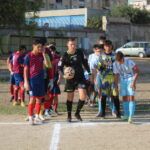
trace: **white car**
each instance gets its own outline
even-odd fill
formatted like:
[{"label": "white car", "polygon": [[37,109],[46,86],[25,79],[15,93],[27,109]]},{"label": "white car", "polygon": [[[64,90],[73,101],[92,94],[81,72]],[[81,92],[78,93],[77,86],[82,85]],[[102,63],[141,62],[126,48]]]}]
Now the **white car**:
[{"label": "white car", "polygon": [[121,47],[116,50],[116,52],[121,51],[124,55],[133,56],[138,56],[142,58],[148,56],[150,56],[150,42],[130,42],[128,43],[127,43]]}]

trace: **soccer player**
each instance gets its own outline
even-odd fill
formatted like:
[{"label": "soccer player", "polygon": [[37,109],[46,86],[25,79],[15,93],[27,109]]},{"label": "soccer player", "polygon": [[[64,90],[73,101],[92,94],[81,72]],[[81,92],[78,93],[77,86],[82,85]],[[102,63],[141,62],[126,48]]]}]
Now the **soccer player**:
[{"label": "soccer player", "polygon": [[113,65],[114,60],[115,62],[115,55],[112,50],[113,50],[112,42],[108,40],[106,40],[104,44],[104,53],[100,55],[100,58],[98,64],[97,63],[96,69],[98,69],[100,73],[100,77],[102,82],[100,87],[98,88],[101,88],[102,92],[101,104],[102,110],[101,117],[104,118],[105,118],[106,100],[107,98],[111,98],[111,99],[114,103],[116,110],[117,119],[118,118],[120,118],[120,105],[119,98],[115,91],[114,82]]},{"label": "soccer player", "polygon": [[7,60],[7,66],[10,72],[10,92],[11,96],[10,101],[11,103],[14,99],[14,90],[15,82],[13,70],[12,57],[13,59],[13,53],[11,53]]},{"label": "soccer player", "polygon": [[103,45],[95,44],[93,47],[93,51],[95,52],[90,55],[89,54],[88,63],[89,64],[92,75],[91,74],[93,81],[94,85],[95,85],[94,89],[95,93],[94,91],[94,95],[95,97],[98,91],[98,111],[97,118],[101,113],[101,89],[97,87],[100,87],[101,85],[101,81],[100,77],[99,72],[97,74],[97,71],[95,69],[95,65],[98,64],[100,56],[101,52],[102,54],[103,49]]},{"label": "soccer player", "polygon": [[70,67],[74,69],[75,70],[75,74],[73,78],[71,79],[66,79],[65,90],[66,93],[67,91],[67,99],[66,106],[67,104],[68,119],[67,117],[68,122],[70,122],[72,121],[72,117],[71,113],[72,111],[72,107],[74,96],[74,92],[76,88],[78,88],[79,96],[79,100],[77,106],[76,112],[75,113],[75,117],[80,121],[82,121],[82,119],[80,115],[80,112],[83,106],[84,106],[85,100],[87,98],[86,89],[86,83],[84,75],[84,72],[83,65],[86,71],[87,70],[90,75],[90,69],[88,65],[87,60],[82,51],[81,50],[77,50],[76,46],[76,42],[75,39],[71,38],[70,38],[67,43],[68,50],[64,54],[62,58],[62,60],[60,68],[63,72],[64,67]]},{"label": "soccer player", "polygon": [[16,106],[18,103],[18,93],[20,93],[21,105],[23,107],[25,107],[25,103],[24,102],[25,98],[24,83],[23,75],[23,71],[24,65],[23,67],[24,59],[24,55],[26,48],[26,46],[25,45],[21,45],[19,48],[19,50],[14,53],[13,54],[12,63],[14,76],[15,82],[14,95],[14,99],[13,106]]},{"label": "soccer player", "polygon": [[[38,40],[38,39],[34,41],[33,46],[33,50],[26,55],[24,63],[25,67],[24,68],[24,85],[26,90],[29,91],[30,98],[28,106],[28,112],[29,120],[29,124],[33,125],[35,123],[42,123],[42,121],[39,117],[39,115],[41,107],[41,101],[45,94],[44,79],[44,63],[48,68],[48,62],[46,58],[45,51],[43,51],[42,41]],[[34,112],[34,107],[35,109],[35,118],[33,118]]]},{"label": "soccer player", "polygon": [[118,90],[118,84],[120,80],[120,95],[122,96],[123,100],[123,106],[124,114],[123,118],[124,120],[128,120],[129,123],[132,123],[132,118],[134,114],[135,110],[135,101],[134,97],[136,88],[136,83],[138,76],[139,71],[138,67],[132,60],[125,58],[122,52],[118,52],[116,55],[116,60],[113,65],[113,69],[115,74],[115,85],[117,92]]},{"label": "soccer player", "polygon": [[53,73],[54,79],[53,77],[53,82],[49,90],[50,98],[50,108],[53,104],[53,109],[56,114],[58,114],[57,107],[58,109],[58,96],[59,96],[61,92],[60,93],[60,89],[59,85],[62,77],[62,74],[58,67],[58,66],[60,59],[60,55],[57,53],[56,48],[55,46],[50,46],[50,49],[52,53],[52,64],[53,68],[52,66]]}]

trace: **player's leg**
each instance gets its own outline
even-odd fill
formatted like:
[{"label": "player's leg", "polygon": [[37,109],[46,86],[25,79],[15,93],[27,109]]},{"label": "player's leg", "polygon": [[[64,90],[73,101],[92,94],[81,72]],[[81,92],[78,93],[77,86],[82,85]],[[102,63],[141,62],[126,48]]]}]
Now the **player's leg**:
[{"label": "player's leg", "polygon": [[14,74],[15,83],[14,88],[14,97],[13,106],[16,106],[18,101],[18,97],[19,85],[20,79],[19,81],[18,74]]},{"label": "player's leg", "polygon": [[43,120],[39,117],[41,108],[41,99],[43,98],[36,97],[35,110],[35,120],[34,118],[35,123],[42,123]]},{"label": "player's leg", "polygon": [[29,124],[33,125],[34,123],[34,113],[35,103],[36,99],[34,97],[30,97],[28,107],[28,114],[29,120]]},{"label": "player's leg", "polygon": [[14,99],[14,89],[15,83],[14,74],[11,74],[10,77],[10,92],[11,96],[10,101],[11,103]]},{"label": "player's leg", "polygon": [[129,114],[129,103],[127,95],[127,81],[125,79],[121,79],[120,82],[120,96],[122,96],[123,104],[123,120],[128,120]]},{"label": "player's leg", "polygon": [[131,86],[131,85],[133,81],[132,79],[128,79],[127,86],[127,92],[129,103],[129,117],[128,122],[131,123],[132,123],[132,119],[134,115],[135,111],[135,101],[134,94],[135,96],[135,91]]},{"label": "player's leg", "polygon": [[102,91],[101,86],[102,88],[102,82],[100,76],[101,75],[97,75],[96,80],[95,90],[98,91],[98,112],[97,117],[100,117],[102,112],[101,100],[102,96]]},{"label": "player's leg", "polygon": [[135,105],[136,107],[135,102],[134,96],[129,96],[129,117],[128,122],[131,123],[132,123],[132,121],[135,111]]},{"label": "player's leg", "polygon": [[67,92],[67,102],[66,103],[68,116],[67,119],[68,122],[71,122],[72,120],[72,108],[74,96],[74,92]]},{"label": "player's leg", "polygon": [[46,117],[50,117],[49,111],[52,105],[53,101],[53,95],[52,94],[48,92],[48,93],[45,99],[44,106],[44,111],[45,109],[44,116]]},{"label": "player's leg", "polygon": [[129,104],[128,97],[126,96],[124,96],[122,97],[123,101],[123,120],[128,120],[129,114]]},{"label": "player's leg", "polygon": [[80,115],[80,112],[82,108],[83,107],[87,96],[86,90],[86,86],[83,82],[81,85],[80,83],[78,88],[79,96],[79,100],[77,106],[76,112],[75,113],[75,117],[80,121],[82,121],[82,119]]},{"label": "player's leg", "polygon": [[67,92],[67,101],[66,99],[67,112],[68,116],[67,117],[67,121],[70,122],[72,121],[72,108],[74,96],[74,92],[76,87],[75,81],[73,80],[66,80],[65,89],[64,91]]},{"label": "player's leg", "polygon": [[117,118],[121,118],[120,109],[120,105],[119,96],[112,96],[112,99],[114,103],[116,111],[116,116]]},{"label": "player's leg", "polygon": [[58,114],[58,109],[57,111],[58,105],[58,95],[55,95],[54,100],[53,108],[54,108],[55,113]]},{"label": "player's leg", "polygon": [[21,106],[24,107],[25,107],[25,94],[24,83],[25,82],[21,81],[19,86],[20,88],[20,92]]}]

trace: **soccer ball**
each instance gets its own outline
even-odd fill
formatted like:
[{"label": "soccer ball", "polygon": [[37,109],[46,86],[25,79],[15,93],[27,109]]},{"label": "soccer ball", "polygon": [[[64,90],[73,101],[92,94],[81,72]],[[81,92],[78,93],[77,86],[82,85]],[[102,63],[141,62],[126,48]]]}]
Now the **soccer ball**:
[{"label": "soccer ball", "polygon": [[73,79],[75,74],[75,70],[71,67],[68,67],[64,68],[64,78],[68,80]]}]

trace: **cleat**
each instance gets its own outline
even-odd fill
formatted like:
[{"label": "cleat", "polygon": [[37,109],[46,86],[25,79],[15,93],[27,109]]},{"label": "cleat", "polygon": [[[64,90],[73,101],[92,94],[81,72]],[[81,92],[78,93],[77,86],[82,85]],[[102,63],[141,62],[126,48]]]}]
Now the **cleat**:
[{"label": "cleat", "polygon": [[117,116],[115,112],[112,112],[112,116],[115,118],[117,118]]},{"label": "cleat", "polygon": [[72,119],[71,118],[67,118],[67,122],[71,123],[72,121]]},{"label": "cleat", "polygon": [[128,122],[129,124],[133,123],[133,121],[131,117],[129,117]]},{"label": "cleat", "polygon": [[98,114],[97,113],[96,117],[101,117],[101,113],[99,111]]},{"label": "cleat", "polygon": [[34,123],[35,124],[42,124],[44,122],[38,117],[40,116],[36,117],[35,116]]},{"label": "cleat", "polygon": [[14,96],[11,96],[10,101],[11,103],[14,99]]},{"label": "cleat", "polygon": [[105,115],[102,115],[101,113],[100,117],[101,119],[105,119]]},{"label": "cleat", "polygon": [[78,115],[76,112],[75,116],[77,120],[82,121],[82,119],[79,113]]},{"label": "cleat", "polygon": [[28,117],[29,123],[29,125],[34,125],[34,121],[33,117]]},{"label": "cleat", "polygon": [[39,115],[39,119],[42,121],[45,121],[45,119],[43,115]]},{"label": "cleat", "polygon": [[58,111],[55,111],[55,114],[60,115]]},{"label": "cleat", "polygon": [[44,117],[49,118],[52,116],[48,113],[50,112],[46,110],[44,114]]},{"label": "cleat", "polygon": [[21,102],[21,107],[25,107],[25,103],[23,102]]},{"label": "cleat", "polygon": [[73,117],[69,116],[68,115],[67,122],[71,123],[72,122],[72,118]]},{"label": "cleat", "polygon": [[18,104],[15,100],[13,103],[13,106],[17,106]]}]

